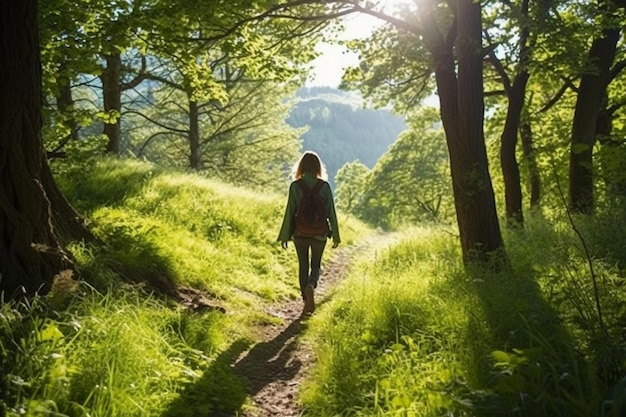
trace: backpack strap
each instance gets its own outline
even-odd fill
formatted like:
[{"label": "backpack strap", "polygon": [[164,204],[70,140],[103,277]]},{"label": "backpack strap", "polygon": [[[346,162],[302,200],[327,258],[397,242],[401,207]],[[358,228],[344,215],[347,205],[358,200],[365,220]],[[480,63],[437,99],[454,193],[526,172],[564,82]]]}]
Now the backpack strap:
[{"label": "backpack strap", "polygon": [[315,185],[311,191],[314,194],[319,193],[319,192],[324,184],[324,181],[318,179]]},{"label": "backpack strap", "polygon": [[305,195],[309,193],[314,194],[319,193],[320,190],[324,184],[324,181],[317,179],[315,184],[313,188],[309,188],[304,182],[302,179],[300,179],[296,181]]},{"label": "backpack strap", "polygon": [[300,179],[295,182],[300,186],[301,189],[304,194],[308,194],[311,190],[304,182],[302,179]]}]

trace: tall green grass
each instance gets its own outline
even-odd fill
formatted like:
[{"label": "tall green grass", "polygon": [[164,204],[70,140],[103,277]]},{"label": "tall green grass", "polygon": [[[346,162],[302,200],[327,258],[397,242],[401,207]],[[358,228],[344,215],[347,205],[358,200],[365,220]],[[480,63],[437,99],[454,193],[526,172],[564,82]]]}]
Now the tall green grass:
[{"label": "tall green grass", "polygon": [[[280,321],[264,311],[265,306],[299,297],[294,248],[284,252],[275,241],[282,219],[286,196],[235,187],[194,174],[160,170],[151,164],[106,158],[95,162],[86,176],[84,171],[68,169],[57,179],[68,199],[88,218],[98,242],[74,242],[70,246],[80,276],[78,282],[68,275],[58,278],[48,296],[0,304],[0,416],[163,416],[234,415],[247,404],[246,383],[230,365],[253,341],[253,325]],[[165,294],[177,286],[192,287],[211,305],[200,310],[187,309]],[[346,244],[368,231],[354,221],[341,223]]]},{"label": "tall green grass", "polygon": [[[63,311],[50,311],[49,303],[44,298],[36,298],[28,304],[3,304],[0,315],[0,345],[2,353],[2,368],[6,373],[3,377],[3,401],[9,415],[132,416],[159,415],[185,386],[199,380],[203,373],[211,371],[211,359],[227,342],[222,332],[225,326],[223,316],[216,313],[193,317],[182,309],[168,308],[163,302],[131,289],[112,290],[104,295],[86,286],[78,290]],[[231,382],[231,390],[243,396],[241,386]],[[207,395],[205,407],[216,407],[215,400],[211,403]]]},{"label": "tall green grass", "polygon": [[605,317],[604,328],[600,327],[591,278],[577,238],[565,220],[529,219],[526,231],[506,234],[507,248],[513,266],[510,271],[498,273],[463,268],[456,238],[447,232],[424,228],[411,231],[400,242],[384,252],[366,256],[337,293],[333,301],[313,319],[311,339],[316,346],[318,362],[312,378],[302,390],[302,402],[309,415],[320,416],[610,416],[624,415],[624,336],[626,328],[624,305],[624,273],[607,258],[592,260],[601,283],[599,298]]}]

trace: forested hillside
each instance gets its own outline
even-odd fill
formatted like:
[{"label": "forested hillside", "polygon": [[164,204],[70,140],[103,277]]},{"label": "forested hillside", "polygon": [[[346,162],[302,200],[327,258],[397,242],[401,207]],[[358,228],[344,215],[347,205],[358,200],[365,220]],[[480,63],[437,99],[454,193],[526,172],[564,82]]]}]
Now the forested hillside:
[{"label": "forested hillside", "polygon": [[407,127],[402,118],[392,114],[389,110],[364,108],[360,95],[330,88],[312,87],[300,89],[296,94],[297,100],[286,121],[290,125],[296,128],[309,127],[301,136],[303,148],[315,151],[321,155],[325,162],[329,175],[329,179],[334,182],[334,178],[338,170],[346,163],[357,160],[371,169],[387,149]]}]

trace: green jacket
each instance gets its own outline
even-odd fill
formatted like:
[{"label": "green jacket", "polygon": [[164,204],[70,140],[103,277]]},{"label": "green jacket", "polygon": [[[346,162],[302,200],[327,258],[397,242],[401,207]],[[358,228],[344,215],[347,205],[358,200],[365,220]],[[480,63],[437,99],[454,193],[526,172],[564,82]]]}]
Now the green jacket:
[{"label": "green jacket", "polygon": [[[298,205],[302,198],[302,192],[299,186],[294,180],[290,185],[288,199],[282,224],[279,235],[277,240],[281,242],[285,242],[292,240],[294,227],[294,218]],[[340,236],[336,212],[332,192],[329,184],[326,181],[319,191],[320,195],[324,198],[327,203],[327,210],[332,231],[332,238],[335,243],[340,243]],[[315,183],[317,179],[315,175],[310,173],[305,173],[302,178],[307,186],[312,187]],[[319,240],[325,240],[327,236],[320,236]]]}]

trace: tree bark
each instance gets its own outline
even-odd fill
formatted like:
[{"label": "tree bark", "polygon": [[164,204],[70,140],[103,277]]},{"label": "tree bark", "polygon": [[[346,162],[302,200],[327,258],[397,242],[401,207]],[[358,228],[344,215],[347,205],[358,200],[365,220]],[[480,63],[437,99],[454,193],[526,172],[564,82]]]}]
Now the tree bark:
[{"label": "tree bark", "polygon": [[57,80],[57,85],[59,90],[59,94],[57,98],[57,105],[58,111],[64,116],[64,124],[70,132],[71,138],[73,140],[79,140],[79,126],[74,116],[74,101],[72,93],[71,82],[68,77],[64,76]]},{"label": "tree bark", "polygon": [[103,91],[104,111],[111,119],[105,121],[103,133],[107,136],[108,140],[106,149],[108,153],[115,155],[119,155],[121,151],[121,126],[120,122],[121,108],[121,94],[122,90],[121,83],[121,76],[122,68],[121,55],[117,53],[105,56],[107,65],[100,77],[101,79]]},{"label": "tree bark", "polygon": [[[593,149],[596,139],[596,128],[598,116],[606,89],[610,80],[610,69],[615,57],[617,43],[620,37],[620,28],[608,28],[603,30],[601,38],[594,39],[588,54],[587,63],[592,66],[581,78],[574,116],[572,128],[569,168],[569,207],[574,212],[584,214],[592,214],[594,207],[593,180]],[[603,3],[608,10],[612,7],[612,2],[608,1]],[[624,2],[620,1],[621,8]]]},{"label": "tree bark", "polygon": [[[625,143],[620,136],[614,137],[612,134],[613,126],[612,124],[615,112],[620,109],[621,105],[617,105],[607,108],[608,101],[608,97],[604,96],[603,104],[598,116],[598,120],[596,130],[596,137],[605,153],[610,153],[619,152],[620,147]],[[608,197],[613,198],[623,198],[626,194],[626,181],[623,174],[626,161],[622,159],[622,163],[618,166],[614,164],[608,164],[603,167],[605,185]]]},{"label": "tree bark", "polygon": [[507,224],[514,227],[523,225],[522,191],[518,161],[517,162],[516,152],[521,115],[524,104],[526,86],[529,76],[528,72],[523,71],[515,77],[512,87],[509,92],[509,101],[504,129],[501,138],[500,159],[505,189],[505,203]]},{"label": "tree bark", "polygon": [[55,233],[50,212],[50,204],[42,183],[42,171],[46,163],[41,137],[42,115],[42,94],[37,17],[37,0],[6,0],[0,3],[0,94],[0,289],[9,298],[22,294],[31,294],[37,291],[47,291],[55,275],[73,266],[71,261],[61,246]]},{"label": "tree bark", "polygon": [[524,158],[526,161],[528,167],[528,171],[530,186],[530,207],[534,208],[539,205],[541,197],[541,184],[539,172],[537,165],[535,151],[534,151],[532,131],[531,126],[529,122],[523,122],[520,127],[520,132],[522,140],[522,147]]},{"label": "tree bark", "polygon": [[[430,50],[434,65],[442,120],[449,152],[455,205],[463,255],[465,264],[488,262],[495,256],[506,263],[506,257],[496,210],[494,194],[488,168],[488,161],[484,139],[483,122],[484,112],[482,66],[483,60],[481,43],[482,35],[481,6],[472,0],[459,0],[454,11],[457,21],[458,32],[455,37],[456,41],[454,46],[445,40],[436,24],[436,19],[432,14],[425,19],[425,41]],[[458,60],[455,66],[455,52]],[[455,71],[458,64],[458,78]]]},{"label": "tree bark", "polygon": [[190,149],[190,167],[195,170],[200,171],[202,168],[202,159],[200,143],[199,122],[199,111],[197,102],[190,99],[189,102],[189,130],[188,137]]},{"label": "tree bark", "polygon": [[75,240],[81,240],[87,242],[91,242],[96,241],[96,237],[89,230],[87,222],[83,216],[77,212],[64,196],[54,180],[52,173],[48,164],[44,161],[41,173],[41,181],[47,197],[50,203],[50,214],[54,230],[62,245]]}]

